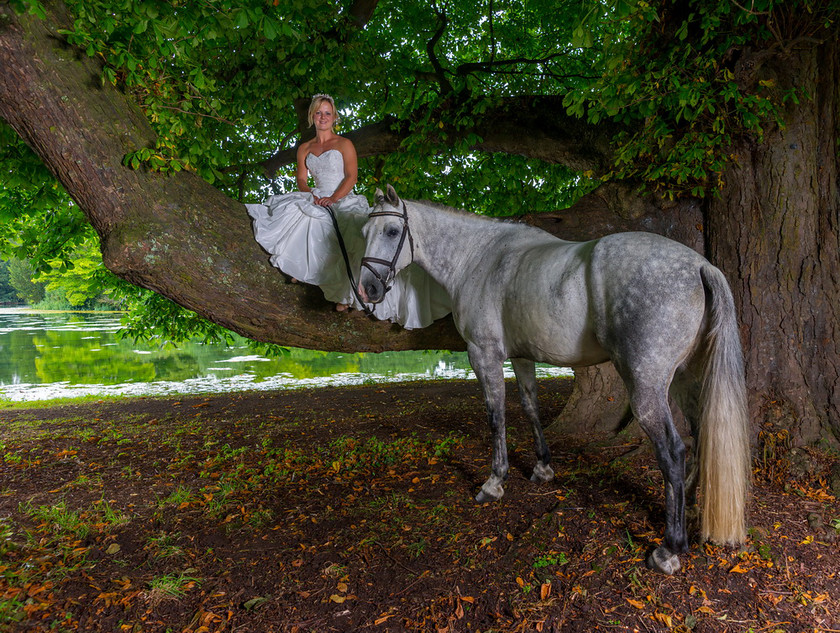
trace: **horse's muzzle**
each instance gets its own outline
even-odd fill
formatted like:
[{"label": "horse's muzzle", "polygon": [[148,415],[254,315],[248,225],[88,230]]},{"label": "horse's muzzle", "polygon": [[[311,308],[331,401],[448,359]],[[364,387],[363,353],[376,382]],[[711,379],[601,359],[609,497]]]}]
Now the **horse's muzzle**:
[{"label": "horse's muzzle", "polygon": [[380,302],[383,300],[387,290],[386,286],[380,281],[376,279],[372,279],[366,284],[363,285],[361,279],[358,285],[358,290],[362,300],[366,303],[375,304]]}]

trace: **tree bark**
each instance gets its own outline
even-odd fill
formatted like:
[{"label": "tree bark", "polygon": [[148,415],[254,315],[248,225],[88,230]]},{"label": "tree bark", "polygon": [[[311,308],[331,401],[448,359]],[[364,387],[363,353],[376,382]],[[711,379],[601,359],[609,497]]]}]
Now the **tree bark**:
[{"label": "tree bark", "polygon": [[734,160],[720,198],[711,200],[707,209],[707,250],[711,260],[724,270],[732,286],[741,321],[746,353],[748,391],[754,424],[788,429],[796,443],[811,443],[822,437],[840,439],[840,279],[840,201],[837,148],[840,105],[840,80],[837,42],[828,42],[820,46],[811,45],[765,63],[756,79],[774,80],[781,91],[795,87],[802,96],[798,104],[789,101],[784,111],[785,128],[771,130],[760,145],[743,142],[733,149]]}]

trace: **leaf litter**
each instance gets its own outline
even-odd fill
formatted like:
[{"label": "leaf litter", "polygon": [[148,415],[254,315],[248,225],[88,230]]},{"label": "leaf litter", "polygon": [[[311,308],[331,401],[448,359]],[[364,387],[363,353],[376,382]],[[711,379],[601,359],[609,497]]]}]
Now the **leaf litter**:
[{"label": "leaf litter", "polygon": [[[142,399],[0,411],[0,631],[54,630],[209,633],[219,631],[430,631],[602,631],[757,632],[840,631],[837,534],[840,529],[840,505],[825,480],[837,455],[809,449],[820,468],[804,479],[790,478],[780,441],[756,460],[749,543],[738,551],[695,542],[679,574],[668,578],[646,570],[645,554],[658,543],[663,529],[661,477],[643,438],[637,436],[573,438],[548,430],[557,478],[549,485],[528,482],[533,460],[531,440],[512,383],[508,385],[510,473],[505,496],[498,504],[478,505],[471,500],[489,468],[488,436],[477,383],[465,381],[431,382],[173,399]],[[557,416],[572,386],[565,378],[541,381],[540,400],[544,421]]]}]

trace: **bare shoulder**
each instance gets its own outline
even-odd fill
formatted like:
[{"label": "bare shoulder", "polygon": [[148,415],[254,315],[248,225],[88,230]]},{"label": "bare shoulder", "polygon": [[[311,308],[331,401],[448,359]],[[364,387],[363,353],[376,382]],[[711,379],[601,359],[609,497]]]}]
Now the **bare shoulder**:
[{"label": "bare shoulder", "polygon": [[335,148],[342,152],[342,154],[349,155],[356,155],[355,147],[351,140],[347,138],[342,136],[338,136],[335,142]]},{"label": "bare shoulder", "polygon": [[300,157],[305,157],[306,154],[310,152],[312,146],[315,139],[310,139],[300,144],[297,149],[297,155],[300,159]]}]

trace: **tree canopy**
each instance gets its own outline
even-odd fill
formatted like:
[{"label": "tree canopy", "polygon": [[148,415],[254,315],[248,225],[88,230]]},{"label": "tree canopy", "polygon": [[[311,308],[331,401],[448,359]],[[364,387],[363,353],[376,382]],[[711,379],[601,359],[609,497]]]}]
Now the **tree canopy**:
[{"label": "tree canopy", "polygon": [[[166,259],[171,274],[149,262],[155,247],[143,219],[152,216],[182,241],[189,223],[222,251],[225,239],[247,240],[246,216],[195,183],[194,175],[234,201],[257,201],[268,192],[290,190],[294,145],[306,134],[305,109],[313,93],[333,94],[342,117],[341,132],[353,139],[360,156],[360,193],[389,182],[405,197],[428,198],[483,213],[520,216],[576,240],[624,228],[643,228],[669,234],[704,250],[730,277],[744,321],[755,412],[783,388],[787,368],[770,377],[792,336],[802,348],[836,338],[837,320],[825,313],[837,295],[837,40],[840,3],[835,0],[760,0],[738,3],[613,0],[597,4],[555,0],[409,3],[386,0],[206,0],[69,0],[65,3],[15,0],[0,10],[0,63],[7,87],[0,86],[0,112],[9,125],[0,125],[0,207],[7,253],[32,258],[37,267],[67,268],[70,254],[100,239],[107,266],[122,278],[153,290],[248,336],[281,343],[357,347],[368,337],[371,348],[457,346],[450,327],[408,336],[378,326],[354,324],[355,335],[325,339],[316,334],[347,325],[304,292],[273,282],[254,290],[242,279],[271,275],[267,267],[248,269],[259,249],[238,247],[227,262],[238,275],[217,282],[218,295],[196,285],[213,274],[199,266],[187,282],[188,259]],[[828,302],[801,308],[819,313],[812,327],[773,335],[773,346],[752,344],[769,336],[743,311],[756,308],[763,280],[756,272],[781,261],[771,246],[780,239],[792,252],[800,238],[814,247],[791,258],[780,277],[801,277],[802,262],[813,262],[807,281],[781,292],[794,305],[793,295],[821,289]],[[796,359],[804,391],[793,408],[838,429],[837,408],[824,404],[838,392],[837,348],[821,353],[820,379]],[[774,191],[771,165],[790,165],[801,152],[813,177],[813,205],[795,202],[793,167]],[[146,308],[137,321],[145,326],[178,321],[166,300],[124,287],[124,294]],[[241,290],[240,316],[212,307],[225,291],[234,297]],[[77,78],[41,73],[50,66],[83,69]],[[67,146],[88,145],[85,157],[67,165]],[[72,121],[50,125],[47,108],[63,121],[62,102],[75,112]],[[277,314],[277,329],[250,312],[257,307]],[[49,93],[49,106],[30,112],[24,104]],[[50,61],[30,60],[32,51],[44,52],[51,37]],[[185,330],[212,327],[185,316]],[[824,393],[816,406],[810,394],[817,382]],[[153,214],[140,211],[144,198],[155,201]],[[813,141],[804,134],[818,121],[821,131]],[[812,212],[815,229],[802,238]],[[759,231],[747,228],[763,216]],[[747,227],[742,237],[732,227]]]}]

